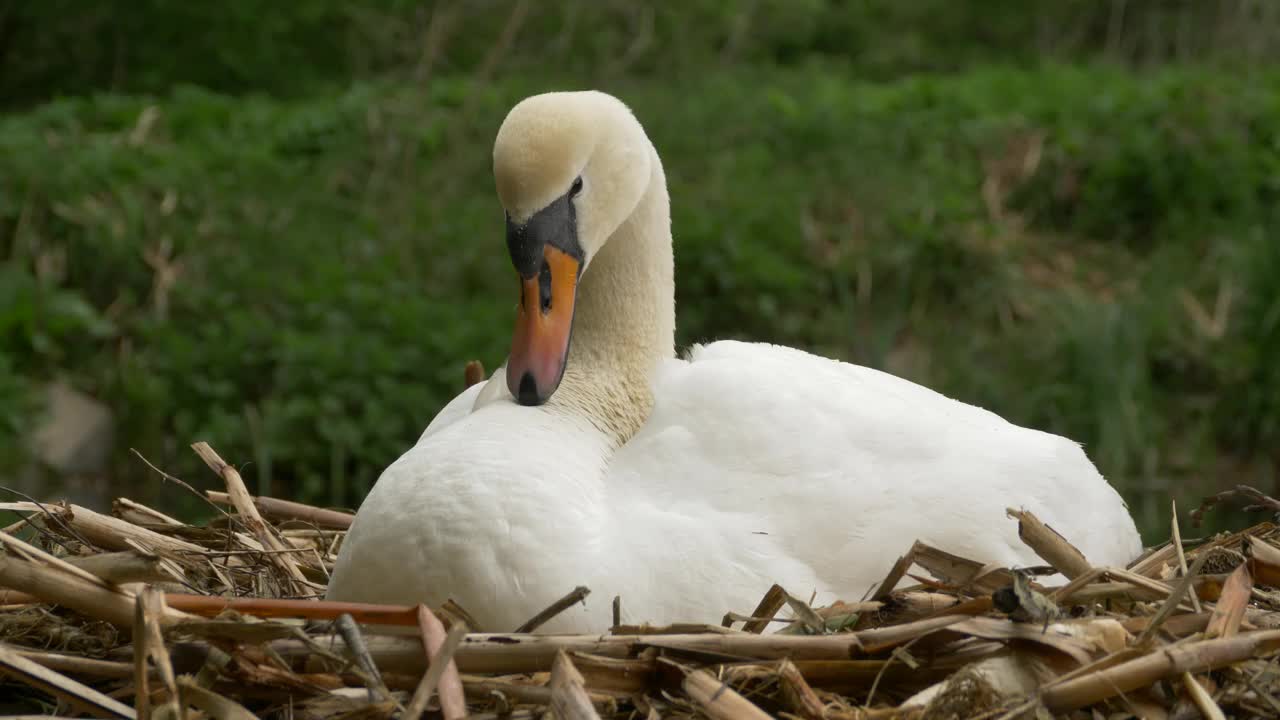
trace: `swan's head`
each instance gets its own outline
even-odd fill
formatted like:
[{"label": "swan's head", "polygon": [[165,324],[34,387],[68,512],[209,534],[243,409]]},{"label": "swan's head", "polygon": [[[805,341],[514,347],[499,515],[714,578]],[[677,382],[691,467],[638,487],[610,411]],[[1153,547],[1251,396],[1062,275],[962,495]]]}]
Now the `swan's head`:
[{"label": "swan's head", "polygon": [[560,384],[568,354],[578,281],[598,251],[634,210],[648,187],[652,148],[640,124],[622,102],[602,92],[547,93],[528,98],[513,107],[499,130],[494,147],[494,171],[498,195],[505,210],[507,243],[520,283],[520,302],[511,353],[507,365],[507,384],[513,396],[524,406],[544,403]]}]

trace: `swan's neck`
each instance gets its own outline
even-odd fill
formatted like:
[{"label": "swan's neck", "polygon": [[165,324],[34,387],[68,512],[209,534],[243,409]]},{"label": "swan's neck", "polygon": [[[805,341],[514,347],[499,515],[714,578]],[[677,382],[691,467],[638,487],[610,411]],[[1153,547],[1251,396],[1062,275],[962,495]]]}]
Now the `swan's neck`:
[{"label": "swan's neck", "polygon": [[656,152],[651,149],[651,176],[648,188],[632,214],[599,250],[584,273],[578,289],[572,339],[563,380],[551,403],[584,417],[621,446],[644,424],[653,406],[651,375],[656,364],[674,355],[674,303],[673,258],[669,203],[664,173]]}]

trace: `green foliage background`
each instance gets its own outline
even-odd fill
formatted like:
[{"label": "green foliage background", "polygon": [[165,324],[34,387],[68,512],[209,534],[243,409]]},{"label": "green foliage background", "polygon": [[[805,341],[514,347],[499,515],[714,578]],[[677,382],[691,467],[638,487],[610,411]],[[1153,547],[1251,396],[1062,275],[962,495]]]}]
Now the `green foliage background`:
[{"label": "green foliage background", "polygon": [[488,149],[507,108],[526,95],[552,89],[600,87],[631,103],[664,157],[673,197],[681,342],[737,337],[780,342],[893,371],[1026,424],[1075,437],[1130,499],[1149,538],[1164,535],[1170,495],[1188,502],[1217,487],[1245,481],[1271,491],[1280,461],[1280,66],[1280,6],[1250,2],[945,2],[941,0],[601,2],[416,2],[103,0],[97,3],[0,1],[0,456],[20,458],[39,382],[61,377],[111,404],[122,426],[111,480],[121,492],[171,504],[129,448],[198,485],[205,477],[186,444],[207,439],[265,492],[350,507],[456,391],[466,359],[499,365],[508,342],[512,296]]}]

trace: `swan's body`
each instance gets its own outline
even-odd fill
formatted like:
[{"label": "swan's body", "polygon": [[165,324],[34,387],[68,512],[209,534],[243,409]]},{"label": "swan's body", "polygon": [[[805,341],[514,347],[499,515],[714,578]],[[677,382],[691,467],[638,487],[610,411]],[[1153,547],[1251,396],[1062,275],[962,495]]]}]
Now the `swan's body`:
[{"label": "swan's body", "polygon": [[[1006,507],[1026,507],[1075,543],[1094,565],[1123,565],[1142,550],[1124,503],[1073,441],[1010,424],[999,417],[891,375],[777,346],[725,341],[694,348],[686,359],[675,359],[671,240],[665,180],[656,153],[624,105],[600,93],[538,95],[511,111],[494,148],[499,190],[518,241],[511,251],[527,287],[516,341],[506,371],[465,391],[440,412],[416,445],[386,470],[362,506],[339,556],[329,589],[330,599],[403,604],[457,600],[487,630],[510,630],[579,584],[594,591],[584,604],[559,615],[544,631],[601,631],[610,625],[610,599],[619,594],[625,622],[717,621],[726,611],[748,612],[773,582],[818,603],[862,598],[917,538],[981,561],[1012,565],[1040,564],[1005,517]],[[528,238],[544,231],[541,208],[573,202],[573,241],[549,240],[543,265],[529,257]],[[559,286],[575,267],[558,248],[588,266],[576,288]],[[554,333],[565,305],[572,318],[573,345]],[[540,266],[545,303],[540,316],[528,309],[537,298]],[[544,360],[562,346],[559,370]]]}]

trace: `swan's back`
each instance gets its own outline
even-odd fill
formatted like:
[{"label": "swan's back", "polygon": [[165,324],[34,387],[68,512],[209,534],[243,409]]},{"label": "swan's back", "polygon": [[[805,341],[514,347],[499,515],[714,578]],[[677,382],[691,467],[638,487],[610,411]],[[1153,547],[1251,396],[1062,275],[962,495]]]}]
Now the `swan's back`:
[{"label": "swan's back", "polygon": [[816,592],[816,603],[860,599],[878,584],[894,561],[918,539],[978,561],[1017,566],[1042,564],[1018,539],[1006,507],[1026,507],[1073,542],[1094,565],[1124,565],[1142,550],[1122,499],[1097,472],[1078,445],[1064,438],[1012,425],[991,412],[961,403],[892,375],[772,345],[720,342],[694,349],[687,360],[666,360],[654,375],[654,411],[640,432],[608,459],[594,432],[501,397],[487,401],[479,384],[445,407],[416,446],[384,473],[363,507],[335,571],[329,596],[348,600],[439,603],[451,595],[492,628],[514,627],[524,612],[541,607],[579,583],[592,588],[592,596],[545,627],[547,631],[587,631],[608,626],[610,598],[621,595],[624,622],[714,621],[725,611],[747,612],[774,581],[801,597]]},{"label": "swan's back", "polygon": [[680,505],[693,497],[712,518],[746,518],[750,537],[733,539],[780,558],[804,559],[818,587],[791,589],[854,600],[881,579],[893,561],[918,539],[981,561],[1015,565],[1042,564],[1017,538],[1015,523],[1004,516],[1007,506],[1027,508],[1068,538],[1096,565],[1124,565],[1141,551],[1139,536],[1120,496],[1099,474],[1079,446],[1065,438],[1016,426],[988,411],[953,400],[893,375],[778,346],[724,341],[693,349],[688,361],[668,361],[655,373],[655,409],[646,426],[613,459],[609,481],[635,502]]}]

